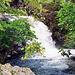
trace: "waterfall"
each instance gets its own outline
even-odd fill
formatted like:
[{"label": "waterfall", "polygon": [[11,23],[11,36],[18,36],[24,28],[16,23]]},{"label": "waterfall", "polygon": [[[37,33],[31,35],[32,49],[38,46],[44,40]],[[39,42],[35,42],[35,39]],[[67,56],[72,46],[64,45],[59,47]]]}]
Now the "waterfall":
[{"label": "waterfall", "polygon": [[[57,56],[61,56],[59,52],[58,54],[59,50],[55,47],[55,41],[53,41],[52,36],[51,38],[52,34],[48,28],[43,22],[36,20],[31,16],[19,16],[19,18],[15,17],[16,16],[11,16],[11,14],[9,14],[5,13],[4,15],[0,15],[0,17],[1,17],[9,21],[17,20],[21,18],[28,18],[27,21],[28,23],[35,27],[36,28],[32,28],[31,26],[31,30],[36,32],[35,33],[35,34],[38,39],[36,41],[43,43],[40,45],[44,47],[45,47],[45,51],[44,56],[45,54],[46,58],[56,57]],[[75,49],[71,49],[71,52],[74,56],[75,54]],[[66,48],[65,50],[67,50]]]},{"label": "waterfall", "polygon": [[51,35],[52,37],[52,33],[51,33],[49,29],[48,31],[48,28],[45,24],[40,21],[36,20],[31,16],[19,16],[19,18],[17,18],[14,16],[8,15],[10,14],[5,13],[3,16],[4,19],[8,19],[10,21],[17,20],[21,18],[28,18],[27,21],[28,23],[35,27],[36,28],[32,28],[31,26],[31,30],[36,32],[35,33],[35,34],[38,39],[36,41],[43,43],[40,45],[46,48],[45,49],[44,56],[46,56],[46,58],[52,58],[50,57],[60,56],[60,53],[58,53],[58,50],[55,46],[55,42],[53,41]]},{"label": "waterfall", "polygon": [[[43,67],[48,67],[48,64],[51,63],[53,64],[53,63],[58,63],[56,64],[57,66],[52,66],[57,68],[57,67],[63,69],[63,68],[68,68],[68,65],[66,65],[66,63],[65,63],[65,59],[68,59],[67,58],[62,56],[59,52],[59,50],[55,47],[55,41],[53,41],[53,39],[52,39],[52,34],[46,25],[43,22],[36,20],[32,16],[19,16],[19,18],[29,18],[27,19],[27,22],[36,28],[33,28],[31,27],[31,29],[32,31],[35,31],[35,34],[38,39],[36,41],[41,42],[41,46],[45,47],[45,52],[44,52],[44,55],[46,56],[46,59],[50,59],[51,57],[52,61],[46,62],[46,63],[44,63],[45,65]],[[41,57],[37,57],[36,55],[34,58],[36,59],[40,59]],[[74,50],[71,50],[71,51],[74,55],[75,51]],[[66,49],[67,50],[67,49]],[[47,65],[46,65],[47,64]]]},{"label": "waterfall", "polygon": [[[10,21],[17,20],[21,18],[28,18],[27,21],[28,23],[35,27],[36,28],[32,28],[31,26],[31,30],[36,32],[35,33],[35,34],[38,39],[36,41],[43,43],[40,45],[44,47],[45,47],[45,51],[44,54],[46,57],[44,60],[43,58],[39,59],[41,58],[36,56],[33,58],[28,58],[30,59],[27,58],[26,60],[22,61],[21,58],[23,55],[19,56],[18,57],[13,59],[9,61],[13,66],[16,65],[23,67],[27,67],[32,69],[31,70],[35,73],[37,74],[35,75],[74,75],[75,73],[74,71],[74,73],[72,72],[73,73],[66,72],[65,74],[64,70],[69,68],[69,66],[67,64],[67,58],[60,55],[62,54],[58,53],[59,51],[55,46],[55,42],[53,41],[51,35],[52,37],[52,34],[48,28],[45,24],[39,21],[34,19],[33,17],[29,16],[19,16],[19,18],[15,18],[14,16],[14,18],[10,18]],[[71,52],[74,56],[75,54],[75,50],[72,49]]]},{"label": "waterfall", "polygon": [[31,30],[36,32],[35,33],[35,34],[38,39],[36,41],[43,43],[40,45],[44,47],[45,47],[45,51],[44,56],[45,54],[46,58],[49,58],[54,57],[60,55],[58,52],[57,48],[55,46],[55,42],[53,41],[51,35],[52,37],[52,33],[51,33],[49,29],[48,31],[48,27],[43,23],[39,21],[34,19],[33,17],[29,16],[20,16],[20,18],[28,18],[27,21],[27,22],[35,27],[36,28],[32,28],[31,26]]}]

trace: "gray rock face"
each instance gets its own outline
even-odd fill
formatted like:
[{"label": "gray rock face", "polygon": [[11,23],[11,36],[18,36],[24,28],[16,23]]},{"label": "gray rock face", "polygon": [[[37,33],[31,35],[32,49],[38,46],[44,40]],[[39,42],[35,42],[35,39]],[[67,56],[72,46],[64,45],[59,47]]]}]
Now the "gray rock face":
[{"label": "gray rock face", "polygon": [[15,67],[12,66],[8,63],[4,65],[0,65],[0,72],[1,74],[0,75],[36,75],[28,68],[22,68],[18,66],[13,66]]}]

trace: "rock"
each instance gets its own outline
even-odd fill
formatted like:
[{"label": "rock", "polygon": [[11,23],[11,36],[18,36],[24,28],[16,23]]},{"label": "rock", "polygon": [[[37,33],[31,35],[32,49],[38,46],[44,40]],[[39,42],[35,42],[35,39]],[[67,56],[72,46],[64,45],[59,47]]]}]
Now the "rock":
[{"label": "rock", "polygon": [[19,46],[18,51],[21,51],[21,47],[20,48]]},{"label": "rock", "polygon": [[15,41],[14,40],[13,45],[17,46],[18,44],[19,43]]},{"label": "rock", "polygon": [[6,60],[6,55],[4,51],[2,51],[4,52],[0,51],[0,63],[4,64]]},{"label": "rock", "polygon": [[18,47],[23,47],[21,46],[23,45],[18,43]]},{"label": "rock", "polygon": [[4,13],[6,14],[1,15],[3,14],[0,14],[0,19],[2,19],[4,21],[12,21],[17,20],[19,19],[14,16],[9,15],[11,14]]},{"label": "rock", "polygon": [[11,66],[8,62],[7,64],[3,65],[0,64],[0,69],[1,75],[36,75],[28,68],[24,68],[17,66],[13,66],[15,67]]},{"label": "rock", "polygon": [[[71,56],[71,58],[70,56],[67,62],[68,68],[64,70],[63,71],[63,72],[68,73],[72,75],[73,75],[75,74],[75,56]],[[72,73],[73,73],[74,74],[72,74]]]},{"label": "rock", "polygon": [[7,55],[7,58],[10,58],[11,56],[12,55]]},{"label": "rock", "polygon": [[3,20],[6,21],[12,21],[17,20],[19,19],[14,16],[9,15],[11,14],[6,14],[6,12],[3,16]]},{"label": "rock", "polygon": [[75,56],[71,56],[69,59],[73,61],[75,61]]}]

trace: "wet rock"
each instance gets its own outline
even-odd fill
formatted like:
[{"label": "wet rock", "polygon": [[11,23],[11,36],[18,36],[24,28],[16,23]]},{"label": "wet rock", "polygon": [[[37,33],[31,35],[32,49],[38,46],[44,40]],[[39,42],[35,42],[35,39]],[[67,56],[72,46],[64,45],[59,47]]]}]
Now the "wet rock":
[{"label": "wet rock", "polygon": [[75,56],[71,56],[69,59],[73,61],[75,61]]},{"label": "wet rock", "polygon": [[74,75],[75,73],[75,56],[71,56],[69,59],[68,57],[67,64],[69,67],[67,69],[63,70],[63,72],[68,73]]},{"label": "wet rock", "polygon": [[6,14],[1,15],[3,14],[0,14],[0,19],[2,19],[4,21],[13,21],[19,19],[14,16],[12,16],[9,14],[4,13]]},{"label": "wet rock", "polygon": [[3,16],[3,20],[6,21],[13,21],[19,19],[14,16],[9,15],[11,14],[3,14],[5,15],[1,15]]},{"label": "wet rock", "polygon": [[6,53],[4,51],[0,51],[0,63],[4,64],[6,61]]},{"label": "wet rock", "polygon": [[22,47],[22,44],[20,43],[18,43],[18,47]]},{"label": "wet rock", "polygon": [[17,46],[18,44],[18,42],[14,41],[13,40],[13,45]]},{"label": "wet rock", "polygon": [[12,55],[7,55],[7,58],[10,58],[11,56]]},{"label": "wet rock", "polygon": [[8,62],[7,64],[3,65],[0,64],[0,69],[1,75],[36,75],[28,68],[24,68],[17,66],[13,66],[15,67],[11,66]]}]

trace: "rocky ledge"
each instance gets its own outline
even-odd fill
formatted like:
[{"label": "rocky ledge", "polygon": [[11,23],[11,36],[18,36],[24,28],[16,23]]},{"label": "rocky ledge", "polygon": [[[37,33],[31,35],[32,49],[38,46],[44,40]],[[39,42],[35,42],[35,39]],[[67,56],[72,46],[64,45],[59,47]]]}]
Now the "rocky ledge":
[{"label": "rocky ledge", "polygon": [[36,75],[28,68],[24,68],[16,66],[12,67],[14,66],[12,66],[8,63],[4,65],[1,65],[0,63],[0,75]]}]

